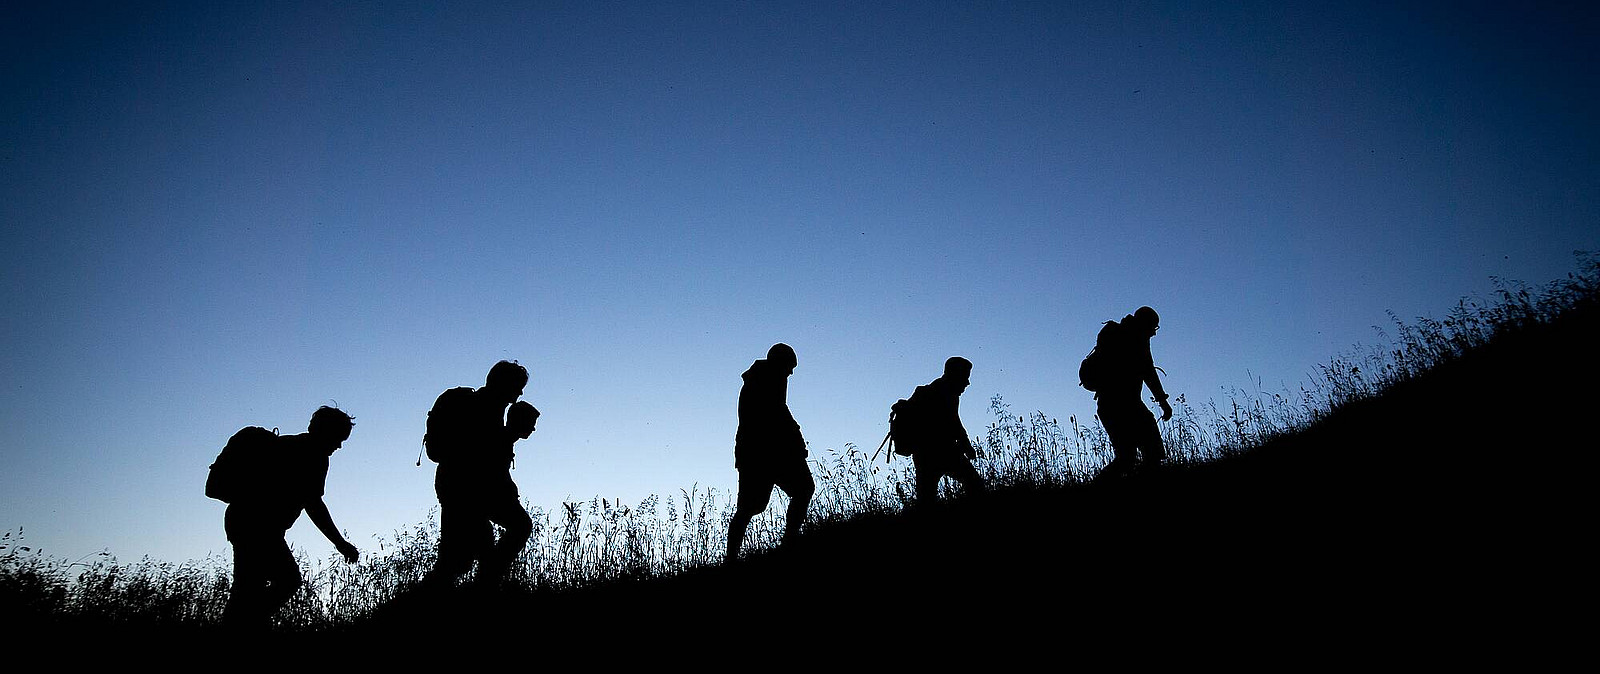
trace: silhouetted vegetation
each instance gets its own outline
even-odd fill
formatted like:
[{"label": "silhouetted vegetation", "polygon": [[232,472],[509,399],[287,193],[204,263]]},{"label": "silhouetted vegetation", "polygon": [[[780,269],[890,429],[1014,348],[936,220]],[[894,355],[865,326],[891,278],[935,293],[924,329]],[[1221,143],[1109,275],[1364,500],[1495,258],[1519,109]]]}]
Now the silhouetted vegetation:
[{"label": "silhouetted vegetation", "polygon": [[[1087,484],[1111,453],[1097,420],[1015,414],[998,395],[989,402],[994,421],[973,442],[992,493],[919,512],[904,512],[913,499],[911,461],[873,462],[854,445],[812,453],[817,489],[801,544],[720,567],[734,494],[697,486],[630,505],[603,498],[530,510],[534,532],[507,576],[509,588],[489,600],[500,612],[555,622],[574,611],[682,610],[684,597],[715,599],[782,576],[801,594],[842,593],[908,631],[938,615],[977,610],[986,600],[1067,607],[1096,620],[1115,620],[1107,607],[1137,600],[1186,607],[1162,619],[1208,621],[1193,612],[1202,605],[1249,611],[1258,625],[1298,610],[1332,611],[1357,598],[1404,591],[1408,606],[1434,614],[1463,608],[1450,586],[1463,574],[1494,574],[1485,565],[1506,551],[1537,561],[1575,535],[1540,534],[1570,526],[1574,511],[1548,467],[1580,449],[1557,440],[1582,420],[1581,391],[1597,370],[1593,344],[1600,343],[1600,257],[1580,253],[1578,272],[1537,289],[1498,280],[1491,300],[1463,300],[1442,319],[1395,320],[1382,341],[1322,366],[1296,391],[1245,391],[1196,405],[1175,395],[1173,419],[1162,426],[1170,464],[1158,474],[1109,486]],[[105,554],[67,564],[28,549],[19,530],[0,541],[0,605],[32,625],[203,627],[216,623],[229,594],[226,561],[122,563]],[[368,545],[370,554],[357,565],[301,558],[306,584],[276,618],[281,630],[378,630],[440,609],[407,595],[433,564],[439,530],[433,517]],[[901,588],[960,587],[941,600],[879,596],[861,589],[864,577],[886,579]],[[761,550],[775,548],[784,529],[782,506],[753,519],[747,540]],[[1478,578],[1473,602],[1509,601]],[[1363,619],[1382,626],[1401,617],[1375,609]],[[1526,581],[1535,586],[1560,582],[1548,577]]]}]

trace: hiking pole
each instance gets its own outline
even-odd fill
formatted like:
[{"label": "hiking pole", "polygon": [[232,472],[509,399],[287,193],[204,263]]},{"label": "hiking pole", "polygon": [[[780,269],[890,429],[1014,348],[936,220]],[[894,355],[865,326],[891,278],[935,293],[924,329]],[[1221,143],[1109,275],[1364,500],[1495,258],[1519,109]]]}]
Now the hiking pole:
[{"label": "hiking pole", "polygon": [[423,450],[422,448],[426,448],[425,439],[421,443],[419,450],[419,454],[415,465],[420,467]]},{"label": "hiking pole", "polygon": [[[869,463],[875,461],[879,453],[883,451],[885,447],[890,445],[891,441],[892,431],[890,431],[885,437],[883,441],[877,449],[871,459],[869,459]],[[891,446],[890,454],[886,458],[886,464],[892,460],[893,451]]]}]

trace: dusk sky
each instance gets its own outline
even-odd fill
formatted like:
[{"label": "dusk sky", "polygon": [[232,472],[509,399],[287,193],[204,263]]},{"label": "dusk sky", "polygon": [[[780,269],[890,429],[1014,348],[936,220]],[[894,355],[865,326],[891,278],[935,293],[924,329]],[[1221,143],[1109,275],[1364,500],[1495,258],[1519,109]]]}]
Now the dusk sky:
[{"label": "dusk sky", "polygon": [[[531,505],[731,487],[740,373],[780,340],[799,354],[788,401],[816,457],[851,442],[871,450],[886,432],[889,407],[959,354],[975,364],[961,412],[970,432],[985,428],[992,394],[1021,410],[1089,419],[1094,403],[1075,375],[1100,323],[1150,304],[1163,318],[1152,348],[1169,390],[1199,404],[1231,387],[1296,388],[1318,364],[1373,338],[1389,317],[1442,316],[1464,295],[1488,295],[1491,275],[1540,283],[1574,270],[1573,250],[1600,250],[1600,26],[1589,3],[933,3],[45,3],[8,3],[0,12],[0,529],[24,528],[28,543],[68,560],[98,551],[179,561],[227,551],[220,504],[202,494],[208,466],[231,433],[250,424],[301,432],[316,406],[335,403],[357,417],[353,436],[332,459],[326,499],[335,521],[364,552],[434,508],[433,463],[414,466],[428,408],[444,388],[479,384],[497,359],[519,359],[533,374],[524,398],[544,412],[533,438],[520,444],[514,477]],[[303,517],[289,539],[316,558],[333,549]]]}]

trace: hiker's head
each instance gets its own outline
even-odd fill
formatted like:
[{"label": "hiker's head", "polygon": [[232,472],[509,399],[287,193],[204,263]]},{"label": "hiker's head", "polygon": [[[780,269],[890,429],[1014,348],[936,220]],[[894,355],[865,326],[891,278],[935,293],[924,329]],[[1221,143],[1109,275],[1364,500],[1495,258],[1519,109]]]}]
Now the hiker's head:
[{"label": "hiker's head", "polygon": [[537,419],[539,412],[530,404],[525,401],[519,401],[512,404],[507,412],[506,429],[511,432],[513,436],[524,439],[528,438],[535,429]]},{"label": "hiker's head", "polygon": [[770,348],[767,354],[767,360],[784,371],[786,375],[792,373],[797,364],[797,358],[795,352],[789,345],[782,343],[777,343]]},{"label": "hiker's head", "polygon": [[973,367],[971,361],[958,356],[947,359],[944,365],[943,378],[955,386],[960,390],[964,390],[970,383],[970,374]]},{"label": "hiker's head", "polygon": [[506,361],[502,360],[494,365],[488,373],[484,389],[496,400],[504,404],[508,404],[520,398],[529,379],[528,370],[514,361]]},{"label": "hiker's head", "polygon": [[349,437],[354,426],[353,417],[338,408],[329,406],[322,406],[313,413],[308,428],[308,434],[321,443],[326,445],[329,453],[339,448]]},{"label": "hiker's head", "polygon": [[1134,312],[1133,317],[1138,327],[1141,327],[1141,333],[1154,336],[1159,327],[1159,317],[1156,311],[1152,308],[1148,306],[1142,306]]}]

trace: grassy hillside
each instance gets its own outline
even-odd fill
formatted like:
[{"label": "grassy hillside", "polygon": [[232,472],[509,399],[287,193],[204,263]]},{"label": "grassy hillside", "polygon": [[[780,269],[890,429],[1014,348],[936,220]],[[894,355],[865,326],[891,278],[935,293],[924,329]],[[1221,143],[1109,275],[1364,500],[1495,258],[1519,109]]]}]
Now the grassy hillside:
[{"label": "grassy hillside", "polygon": [[1326,366],[1321,381],[1327,401],[1301,429],[1257,435],[1255,446],[1224,449],[1214,460],[1189,462],[1140,479],[1099,485],[1070,480],[1018,486],[922,511],[868,514],[814,528],[801,543],[725,567],[701,568],[666,579],[611,583],[578,591],[410,598],[350,628],[369,637],[445,614],[462,633],[552,634],[585,642],[627,625],[657,636],[742,635],[750,646],[779,636],[918,637],[1009,651],[1022,638],[1074,649],[1156,647],[1187,635],[1228,651],[1227,634],[1242,639],[1241,652],[1309,645],[1331,658],[1394,648],[1430,660],[1447,651],[1486,654],[1486,644],[1559,629],[1544,607],[1563,593],[1575,594],[1589,519],[1575,487],[1583,455],[1593,449],[1587,391],[1597,372],[1600,317],[1592,268],[1541,295],[1509,289],[1495,306],[1460,306],[1451,320],[1402,329],[1400,344],[1377,360]]},{"label": "grassy hillside", "polygon": [[[556,648],[675,644],[701,649],[732,640],[733,652],[811,650],[836,642],[906,654],[915,642],[957,654],[1051,652],[1112,657],[1194,653],[1174,645],[1191,640],[1223,654],[1292,650],[1330,660],[1396,648],[1425,660],[1444,652],[1477,652],[1511,638],[1558,640],[1565,631],[1548,606],[1587,597],[1580,571],[1591,566],[1581,543],[1591,530],[1578,481],[1595,442],[1586,432],[1600,333],[1600,267],[1591,256],[1578,274],[1537,291],[1511,287],[1489,304],[1462,303],[1445,320],[1398,326],[1393,345],[1328,364],[1299,395],[1258,397],[1195,411],[1186,404],[1165,431],[1178,462],[1159,472],[1118,483],[1083,480],[1105,458],[1104,435],[1093,425],[1014,416],[995,400],[996,422],[981,439],[985,469],[1003,488],[921,509],[903,507],[907,461],[875,471],[858,451],[837,452],[822,464],[814,524],[797,544],[755,553],[733,565],[716,564],[728,512],[697,492],[628,509],[618,504],[567,504],[565,512],[535,514],[544,522],[510,587],[425,594],[408,589],[430,563],[435,532],[429,522],[395,536],[383,554],[352,570],[319,570],[283,616],[278,638],[332,644],[419,644],[489,637]],[[214,636],[228,575],[221,565],[91,565],[89,574],[19,555],[13,544],[0,548],[0,590],[14,634],[151,634],[173,639]],[[782,523],[769,517],[752,527],[752,541],[770,544]]]}]

